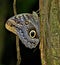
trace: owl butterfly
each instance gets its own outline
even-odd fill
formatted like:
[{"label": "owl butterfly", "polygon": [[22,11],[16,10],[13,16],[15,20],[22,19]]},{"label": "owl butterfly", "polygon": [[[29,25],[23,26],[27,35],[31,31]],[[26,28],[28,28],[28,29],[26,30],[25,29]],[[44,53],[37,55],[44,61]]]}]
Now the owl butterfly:
[{"label": "owl butterfly", "polygon": [[36,48],[36,47],[39,43],[40,33],[40,27],[39,18],[36,12],[31,13],[33,14],[27,13],[25,13],[19,14],[8,19],[5,25],[6,29],[7,29],[17,35],[22,42],[26,47],[31,49]]}]

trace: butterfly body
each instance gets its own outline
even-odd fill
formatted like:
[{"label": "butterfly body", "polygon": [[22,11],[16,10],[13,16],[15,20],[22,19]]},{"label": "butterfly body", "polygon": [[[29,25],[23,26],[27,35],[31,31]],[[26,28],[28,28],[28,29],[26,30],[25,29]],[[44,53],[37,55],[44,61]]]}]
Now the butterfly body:
[{"label": "butterfly body", "polygon": [[37,16],[36,12],[34,12],[31,14],[27,13],[19,14],[15,16],[14,16],[9,19],[8,20],[6,24],[6,28],[10,31],[14,33],[18,36],[19,36],[20,39],[24,45],[28,48],[32,49],[36,47],[39,43],[40,41],[39,42],[40,38],[39,40],[40,36],[40,28],[39,24],[40,26],[38,15]]}]

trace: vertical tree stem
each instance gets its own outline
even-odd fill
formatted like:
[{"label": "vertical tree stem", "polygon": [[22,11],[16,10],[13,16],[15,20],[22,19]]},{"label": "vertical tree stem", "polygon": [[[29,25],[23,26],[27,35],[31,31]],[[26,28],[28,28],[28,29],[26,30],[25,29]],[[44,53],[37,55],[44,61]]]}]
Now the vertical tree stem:
[{"label": "vertical tree stem", "polygon": [[43,0],[39,0],[39,4],[40,14],[40,33],[41,31],[40,36],[40,46],[39,46],[41,53],[41,61],[42,65],[46,65],[45,59],[44,56],[44,28],[43,15]]},{"label": "vertical tree stem", "polygon": [[13,8],[14,14],[15,16],[17,14],[16,9],[16,0],[14,0],[13,4]]},{"label": "vertical tree stem", "polygon": [[[21,60],[20,51],[19,42],[19,38],[20,37],[16,36],[16,44],[17,56],[17,65],[20,65]],[[14,0],[13,4],[13,8],[14,14],[15,16],[17,14],[16,9],[16,0]]]}]

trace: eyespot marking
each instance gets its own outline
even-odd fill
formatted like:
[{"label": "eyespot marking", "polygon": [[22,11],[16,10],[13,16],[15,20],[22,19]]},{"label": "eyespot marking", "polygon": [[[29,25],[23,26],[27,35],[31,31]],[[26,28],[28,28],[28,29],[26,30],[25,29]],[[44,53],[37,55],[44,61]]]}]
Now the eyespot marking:
[{"label": "eyespot marking", "polygon": [[31,38],[35,38],[36,34],[36,31],[35,30],[31,30],[29,33],[29,35]]},{"label": "eyespot marking", "polygon": [[25,24],[28,25],[30,23],[27,21],[25,21]]}]

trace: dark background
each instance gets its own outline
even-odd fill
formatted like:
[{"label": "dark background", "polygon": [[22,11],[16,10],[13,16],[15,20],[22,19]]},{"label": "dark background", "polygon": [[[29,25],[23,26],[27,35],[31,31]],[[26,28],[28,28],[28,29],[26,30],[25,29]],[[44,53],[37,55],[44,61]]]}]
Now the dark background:
[{"label": "dark background", "polygon": [[[16,46],[15,42],[16,44],[15,39],[15,34],[14,34],[9,31],[5,29],[5,24],[8,18],[12,17],[14,15],[13,12],[13,0],[0,0],[0,65],[15,65],[16,63]],[[27,13],[32,13],[32,11],[35,11],[39,9],[39,0],[17,0],[17,5],[16,6],[17,10],[17,14],[24,13],[29,12]],[[24,50],[24,49],[23,48],[23,50]]]}]

